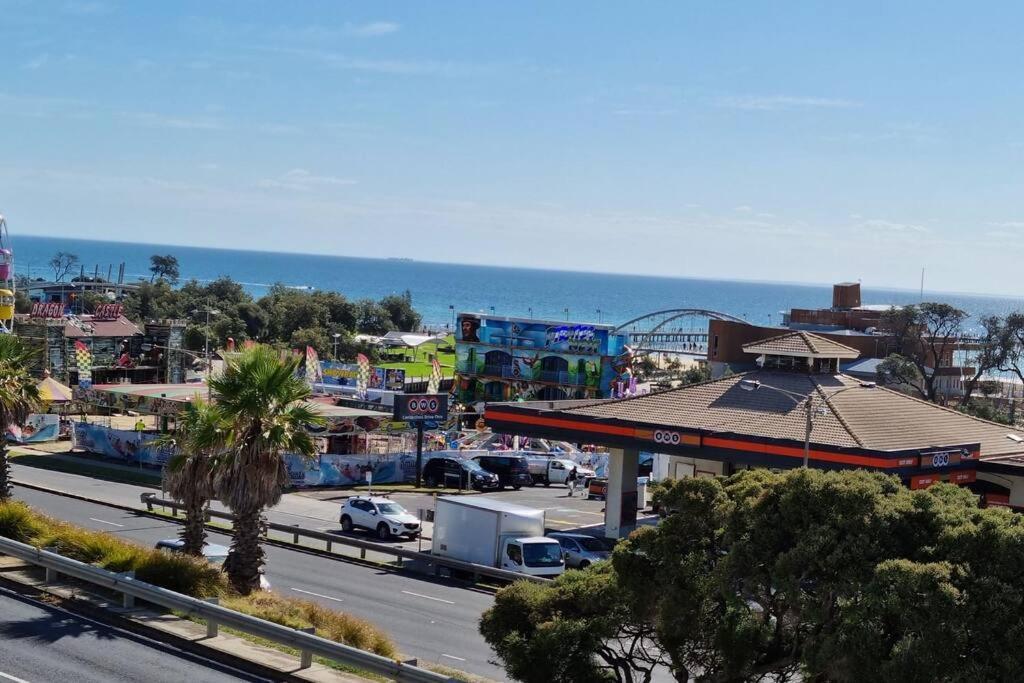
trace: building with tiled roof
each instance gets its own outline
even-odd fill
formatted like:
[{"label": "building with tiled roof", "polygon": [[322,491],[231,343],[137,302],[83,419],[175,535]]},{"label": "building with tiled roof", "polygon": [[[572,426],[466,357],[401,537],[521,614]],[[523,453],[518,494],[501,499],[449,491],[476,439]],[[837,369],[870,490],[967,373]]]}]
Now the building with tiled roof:
[{"label": "building with tiled roof", "polygon": [[[776,363],[790,368],[756,370],[657,393],[616,400],[564,403],[533,402],[489,405],[484,420],[497,432],[607,446],[623,460],[627,480],[632,457],[640,451],[657,453],[655,475],[665,477],[725,475],[751,467],[789,468],[804,465],[825,469],[863,468],[894,474],[912,488],[922,488],[941,481],[970,486],[991,503],[1024,507],[1024,431],[977,418],[824,368],[817,361],[837,358],[836,353],[855,351],[806,332],[786,334],[751,345],[748,352],[790,360]],[[606,509],[626,511],[610,501]]]}]

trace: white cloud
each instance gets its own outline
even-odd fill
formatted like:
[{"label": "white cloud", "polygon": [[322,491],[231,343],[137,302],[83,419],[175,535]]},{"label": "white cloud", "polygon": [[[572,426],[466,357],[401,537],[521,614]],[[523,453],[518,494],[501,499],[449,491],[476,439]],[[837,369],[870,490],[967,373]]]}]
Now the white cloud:
[{"label": "white cloud", "polygon": [[902,235],[922,234],[930,232],[928,228],[915,224],[895,222],[881,219],[869,219],[863,221],[856,226],[859,229],[872,232],[879,234]]},{"label": "white cloud", "polygon": [[346,24],[346,32],[352,35],[367,37],[372,37],[385,35],[394,33],[400,30],[400,25],[396,23],[387,21],[377,21],[355,25],[351,24]]},{"label": "white cloud", "polygon": [[275,135],[284,135],[302,133],[302,128],[296,125],[281,123],[265,123],[255,126],[258,132]]},{"label": "white cloud", "polygon": [[720,97],[715,102],[717,106],[734,109],[758,111],[771,111],[816,108],[844,109],[862,106],[858,103],[850,100],[808,96],[799,96],[777,95],[770,96],[748,95]]},{"label": "white cloud", "polygon": [[333,52],[303,49],[280,49],[274,51],[318,61],[328,66],[336,69],[398,75],[425,75],[454,77],[480,75],[493,70],[487,65],[482,65],[443,61],[427,60],[374,59],[355,57]]},{"label": "white cloud", "polygon": [[675,115],[679,111],[673,108],[644,108],[623,108],[612,110],[612,114],[616,116],[637,117],[657,117]]},{"label": "white cloud", "polygon": [[33,70],[44,67],[49,61],[49,53],[43,53],[25,63],[22,68]]},{"label": "white cloud", "polygon": [[307,192],[317,188],[354,185],[356,181],[351,179],[334,176],[314,174],[305,169],[297,168],[288,171],[277,179],[264,179],[257,182],[257,187],[265,189],[284,189]]},{"label": "white cloud", "polygon": [[149,112],[120,112],[120,116],[136,124],[149,127],[185,130],[204,130],[208,131],[219,130],[224,130],[226,126],[221,121],[207,117],[182,117]]}]

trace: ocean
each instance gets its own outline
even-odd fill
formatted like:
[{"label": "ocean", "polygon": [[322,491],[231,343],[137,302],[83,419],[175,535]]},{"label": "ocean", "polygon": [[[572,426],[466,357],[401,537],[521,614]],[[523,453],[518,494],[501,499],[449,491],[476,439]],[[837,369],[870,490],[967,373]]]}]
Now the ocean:
[{"label": "ocean", "polygon": [[[75,253],[90,276],[97,267],[105,278],[110,267],[115,278],[120,262],[126,263],[126,282],[148,277],[149,257],[154,254],[172,254],[179,259],[182,278],[209,281],[226,275],[243,284],[255,296],[261,296],[273,283],[336,291],[352,299],[375,298],[410,290],[414,305],[428,325],[440,330],[452,322],[452,310],[525,317],[531,314],[535,317],[578,322],[620,324],[647,313],[672,308],[700,308],[728,313],[759,324],[780,322],[780,312],[795,307],[814,308],[831,306],[831,286],[660,277],[543,270],[305,254],[291,254],[27,236],[12,234],[17,273],[50,280],[54,273],[45,263],[59,250]],[[977,316],[1024,310],[1024,299],[932,292],[925,290],[925,300],[949,302]],[[866,283],[861,296],[865,304],[906,304],[920,301],[920,292],[875,288]]]}]

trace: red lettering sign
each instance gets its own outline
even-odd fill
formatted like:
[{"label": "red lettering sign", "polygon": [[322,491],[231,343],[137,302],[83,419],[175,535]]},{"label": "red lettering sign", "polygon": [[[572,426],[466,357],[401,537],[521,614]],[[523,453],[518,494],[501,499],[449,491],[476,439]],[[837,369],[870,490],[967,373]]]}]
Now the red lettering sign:
[{"label": "red lettering sign", "polygon": [[94,319],[101,320],[116,320],[121,316],[123,309],[121,304],[109,304],[102,304],[97,306],[94,313]]},{"label": "red lettering sign", "polygon": [[63,303],[59,302],[35,302],[30,313],[30,317],[35,318],[40,318],[57,319],[63,317],[64,309]]},{"label": "red lettering sign", "polygon": [[1009,495],[990,493],[984,494],[984,500],[987,507],[1010,507]]}]

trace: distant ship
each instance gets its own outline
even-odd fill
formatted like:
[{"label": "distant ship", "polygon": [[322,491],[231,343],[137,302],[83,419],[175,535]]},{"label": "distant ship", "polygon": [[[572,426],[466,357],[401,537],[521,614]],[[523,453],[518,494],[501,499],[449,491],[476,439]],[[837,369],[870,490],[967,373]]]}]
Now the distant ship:
[{"label": "distant ship", "polygon": [[413,262],[414,259],[406,257],[388,257],[385,259],[389,261],[402,262]]}]

